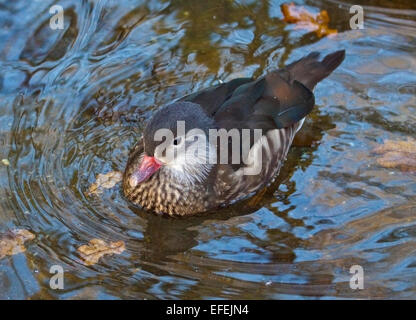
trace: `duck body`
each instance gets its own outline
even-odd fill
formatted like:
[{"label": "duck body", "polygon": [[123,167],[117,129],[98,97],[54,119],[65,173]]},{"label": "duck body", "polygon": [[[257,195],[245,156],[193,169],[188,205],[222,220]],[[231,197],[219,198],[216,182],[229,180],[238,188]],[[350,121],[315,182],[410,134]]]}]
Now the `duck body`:
[{"label": "duck body", "polygon": [[[315,101],[312,91],[317,83],[329,75],[344,60],[345,51],[336,51],[319,62],[319,53],[314,52],[282,69],[271,72],[265,76],[255,80],[248,78],[238,78],[184,97],[156,112],[147,125],[143,134],[130,153],[123,178],[123,191],[126,198],[133,203],[153,212],[171,215],[188,215],[215,209],[245,198],[269,184],[277,176],[291,145],[296,133],[301,127],[305,118],[313,109]],[[241,143],[244,137],[248,144],[246,148],[228,139],[225,143],[218,142],[218,138],[211,140],[212,130],[238,134]],[[158,135],[162,128],[174,133],[163,140]],[[178,124],[183,123],[185,127],[181,134],[178,129]],[[222,161],[222,154],[228,155],[227,162]],[[197,153],[194,152],[195,147],[201,147]],[[166,154],[176,154],[172,159]],[[236,152],[238,157],[237,161],[233,158]],[[208,138],[201,145],[204,136]]]}]

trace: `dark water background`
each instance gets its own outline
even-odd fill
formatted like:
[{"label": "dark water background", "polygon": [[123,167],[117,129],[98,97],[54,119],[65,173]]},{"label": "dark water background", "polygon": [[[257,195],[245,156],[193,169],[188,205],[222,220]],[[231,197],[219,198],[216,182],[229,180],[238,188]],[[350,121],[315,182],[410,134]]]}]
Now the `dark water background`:
[{"label": "dark water background", "polygon": [[[0,259],[0,299],[53,298],[238,298],[259,299],[335,297],[360,298],[416,298],[416,175],[379,166],[371,150],[386,139],[403,140],[416,134],[416,5],[414,0],[364,2],[365,30],[351,30],[349,7],[361,1],[307,0],[298,3],[315,12],[326,8],[331,18],[330,26],[339,30],[337,37],[319,39],[316,35],[283,23],[279,1],[256,0],[188,1],[83,1],[77,0],[7,1],[0,1],[0,159],[9,159],[10,165],[0,164],[0,233],[15,228],[25,228],[36,234],[36,239],[26,243],[27,252]],[[158,107],[195,90],[240,76],[259,76],[315,50],[326,53],[342,48],[347,50],[346,61],[327,79],[319,84],[315,92],[317,106],[297,138],[279,178],[257,201],[247,201],[215,213],[183,219],[168,219],[134,209],[122,198],[119,186],[93,198],[83,195],[99,173],[123,170],[129,149],[139,136],[146,121]],[[105,256],[98,264],[88,267],[81,263],[76,249],[93,238],[125,242],[126,250],[120,255]],[[65,290],[54,290],[49,287],[49,268],[57,263],[65,269]],[[62,5],[65,11],[65,30],[51,30],[49,8],[54,4]],[[365,290],[350,290],[350,266],[360,264],[365,271]]]}]

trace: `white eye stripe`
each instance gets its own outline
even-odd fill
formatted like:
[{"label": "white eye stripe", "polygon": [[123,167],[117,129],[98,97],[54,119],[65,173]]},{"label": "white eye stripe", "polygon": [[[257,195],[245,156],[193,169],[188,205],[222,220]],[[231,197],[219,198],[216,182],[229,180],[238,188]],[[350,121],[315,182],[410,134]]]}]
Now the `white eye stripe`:
[{"label": "white eye stripe", "polygon": [[[216,154],[215,149],[208,148],[208,142],[205,134],[197,134],[179,135],[166,144],[163,143],[155,148],[155,157],[164,164],[161,170],[168,173],[174,180],[184,184],[190,185],[203,182],[207,177],[213,165],[208,162],[214,156],[210,153]],[[178,144],[174,145],[174,140],[176,140]]]},{"label": "white eye stripe", "polygon": [[193,134],[195,135],[186,135],[185,138],[186,141],[192,141],[197,140],[195,139],[201,135]]},{"label": "white eye stripe", "polygon": [[199,135],[188,135],[184,138],[183,136],[179,136],[175,138],[172,142],[172,143],[174,146],[178,146],[182,144],[183,142],[187,143],[187,146],[190,143],[196,142],[200,137]]},{"label": "white eye stripe", "polygon": [[173,141],[173,145],[174,145],[176,146],[181,144],[183,139],[181,138],[183,137],[176,137]]}]

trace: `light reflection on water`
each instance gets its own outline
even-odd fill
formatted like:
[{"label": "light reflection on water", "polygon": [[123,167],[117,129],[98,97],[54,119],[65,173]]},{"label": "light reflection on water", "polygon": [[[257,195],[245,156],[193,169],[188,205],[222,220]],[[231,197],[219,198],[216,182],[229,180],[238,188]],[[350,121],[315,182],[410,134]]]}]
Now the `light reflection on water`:
[{"label": "light reflection on water", "polygon": [[[6,2],[0,8],[0,18],[4,25],[0,32],[0,143],[0,158],[10,160],[10,166],[0,165],[0,232],[16,227],[30,229],[36,236],[24,253],[0,260],[0,298],[286,298],[290,297],[415,298],[416,176],[377,165],[372,149],[386,139],[401,140],[415,135],[416,109],[416,32],[416,9],[413,1],[371,1],[371,6],[365,6],[365,30],[349,30],[349,8],[353,3],[333,1],[305,1],[309,9],[328,11],[332,19],[331,26],[340,30],[337,37],[319,39],[314,35],[282,23],[278,1],[141,1],[68,1],[61,2],[65,10],[65,30],[56,32],[49,29],[49,9],[54,1]],[[258,76],[314,50],[328,52],[341,48],[348,50],[346,60],[337,71],[315,89],[317,107],[299,133],[280,177],[263,195],[217,212],[184,219],[169,219],[142,212],[132,207],[124,200],[118,187],[96,197],[86,197],[84,193],[98,174],[123,169],[129,149],[140,135],[145,122],[156,108],[186,94],[218,82],[240,76]],[[98,264],[88,267],[80,263],[76,248],[94,238],[125,242],[127,250],[120,255],[106,256]],[[365,272],[365,291],[352,291],[349,286],[349,267],[354,264],[363,265]],[[49,288],[49,267],[56,263],[65,268],[65,290],[58,291]]]}]

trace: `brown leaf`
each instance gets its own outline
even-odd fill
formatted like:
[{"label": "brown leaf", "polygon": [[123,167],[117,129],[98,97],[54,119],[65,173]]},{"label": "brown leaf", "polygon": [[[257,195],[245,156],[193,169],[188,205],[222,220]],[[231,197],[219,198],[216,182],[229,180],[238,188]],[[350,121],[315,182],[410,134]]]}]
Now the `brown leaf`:
[{"label": "brown leaf", "polygon": [[99,194],[103,192],[103,189],[109,189],[113,187],[119,182],[122,180],[122,173],[117,171],[113,171],[106,174],[98,174],[96,180],[96,182],[92,184],[86,194],[89,196],[95,194],[95,195]]},{"label": "brown leaf", "polygon": [[27,230],[23,229],[15,229],[4,235],[0,239],[0,259],[8,255],[14,255],[25,251],[24,242],[28,240],[33,240],[36,236]]},{"label": "brown leaf", "polygon": [[381,155],[381,157],[377,158],[377,163],[382,166],[386,168],[397,168],[402,171],[409,172],[416,172],[416,140],[412,138],[408,137],[406,141],[398,141],[388,140],[384,141],[384,144],[377,147],[373,150],[376,153]]},{"label": "brown leaf", "polygon": [[78,253],[79,252],[86,265],[92,265],[97,263],[101,257],[107,254],[121,254],[125,249],[125,245],[123,241],[111,242],[108,245],[105,241],[98,239],[90,240],[88,245],[83,245],[78,248]]},{"label": "brown leaf", "polygon": [[297,24],[297,27],[310,31],[314,31],[318,37],[322,37],[328,35],[333,35],[337,33],[337,29],[330,29],[328,26],[329,20],[330,22],[329,16],[326,10],[322,10],[320,13],[316,14],[310,13],[304,8],[300,6],[299,7],[292,3],[288,4],[286,3],[281,5],[281,10],[283,14],[285,22],[289,23],[293,23]]}]

